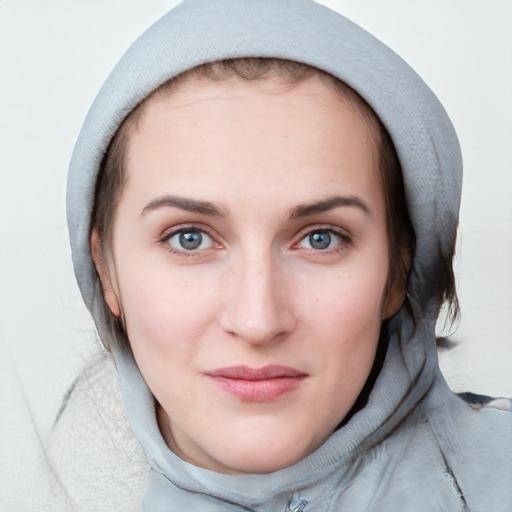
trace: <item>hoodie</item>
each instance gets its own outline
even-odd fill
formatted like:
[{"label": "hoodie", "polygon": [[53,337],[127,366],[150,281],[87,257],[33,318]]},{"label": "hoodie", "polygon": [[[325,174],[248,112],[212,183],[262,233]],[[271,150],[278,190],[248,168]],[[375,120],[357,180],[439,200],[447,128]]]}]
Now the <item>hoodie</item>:
[{"label": "hoodie", "polygon": [[142,450],[146,468],[142,490],[142,510],[152,511],[375,511],[512,511],[512,414],[486,407],[476,410],[450,391],[438,367],[434,328],[442,299],[431,286],[453,245],[458,217],[462,176],[460,148],[452,124],[438,100],[415,72],[393,51],[349,20],[309,0],[186,0],[147,30],[128,50],[102,87],[83,125],[70,165],[67,195],[68,221],[75,272],[85,303],[94,317],[101,338],[108,339],[108,328],[101,304],[101,289],[91,256],[89,240],[96,177],[108,145],[126,115],[145,97],[171,77],[200,64],[222,59],[253,56],[282,58],[302,62],[328,72],[351,86],[369,103],[388,130],[400,159],[408,209],[417,241],[407,291],[414,310],[402,308],[386,327],[389,341],[384,362],[364,408],[330,436],[314,453],[292,466],[267,475],[223,475],[185,463],[167,447],[157,426],[154,400],[129,350],[120,343],[113,344],[113,356],[120,379],[127,421]]}]

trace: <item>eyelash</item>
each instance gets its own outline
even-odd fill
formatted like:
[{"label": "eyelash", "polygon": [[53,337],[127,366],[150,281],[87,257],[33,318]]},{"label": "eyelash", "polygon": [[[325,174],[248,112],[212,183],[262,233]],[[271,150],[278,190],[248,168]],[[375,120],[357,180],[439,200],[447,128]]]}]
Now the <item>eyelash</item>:
[{"label": "eyelash", "polygon": [[165,247],[167,251],[178,256],[187,258],[199,256],[201,252],[208,249],[188,250],[184,249],[180,250],[170,244],[169,241],[176,235],[194,232],[204,234],[209,237],[212,241],[213,248],[216,249],[220,247],[220,245],[208,230],[203,227],[199,227],[191,225],[175,228],[163,234],[163,236],[158,239],[158,243]]},{"label": "eyelash", "polygon": [[321,226],[313,226],[302,230],[299,234],[300,238],[297,242],[293,244],[293,248],[300,249],[299,245],[312,235],[318,233],[334,235],[340,239],[340,242],[333,247],[324,249],[306,248],[301,248],[304,250],[315,255],[330,255],[341,252],[347,249],[353,243],[352,237],[345,232],[331,227]]},{"label": "eyelash", "polygon": [[[297,242],[293,243],[292,249],[300,250],[299,244],[313,234],[318,233],[333,235],[340,238],[340,242],[333,247],[322,249],[308,248],[306,247],[301,249],[316,255],[328,255],[346,250],[352,243],[352,238],[344,232],[330,227],[320,226],[313,227],[301,230],[299,234],[300,238]],[[202,252],[211,248],[201,249],[179,250],[168,242],[176,235],[195,232],[204,234],[212,240],[213,248],[218,249],[222,245],[215,241],[215,237],[208,230],[203,227],[199,227],[192,225],[175,228],[165,233],[158,239],[158,243],[165,246],[167,251],[178,256],[187,258],[200,256]]]}]

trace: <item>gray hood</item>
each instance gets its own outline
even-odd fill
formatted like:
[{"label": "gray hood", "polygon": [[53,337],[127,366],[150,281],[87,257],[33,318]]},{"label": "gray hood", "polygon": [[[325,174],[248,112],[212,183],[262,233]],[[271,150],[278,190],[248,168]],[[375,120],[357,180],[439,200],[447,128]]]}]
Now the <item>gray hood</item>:
[{"label": "gray hood", "polygon": [[[291,467],[269,475],[230,476],[218,474],[184,463],[166,447],[156,424],[153,399],[128,350],[113,348],[122,383],[126,407],[134,431],[148,459],[151,468],[145,503],[146,510],[285,510],[286,504],[303,496],[309,503],[304,511],[335,510],[352,510],[423,510],[426,502],[420,491],[437,489],[439,507],[424,510],[456,510],[466,499],[483,500],[475,489],[485,484],[489,476],[479,469],[469,471],[454,438],[467,439],[468,446],[479,437],[480,424],[460,426],[452,419],[465,414],[466,406],[450,393],[438,369],[435,340],[435,323],[441,300],[428,285],[436,279],[443,257],[451,252],[457,224],[462,177],[460,149],[452,124],[436,97],[411,68],[390,49],[347,19],[308,0],[187,0],[157,22],[132,45],[104,84],[84,123],[70,165],[67,201],[68,219],[75,273],[85,302],[95,319],[101,337],[107,334],[100,301],[101,287],[96,276],[89,247],[90,221],[96,178],[105,150],[123,119],[144,97],[169,78],[202,63],[228,58],[258,56],[283,58],[303,62],[324,70],[347,83],[368,101],[387,128],[397,149],[404,177],[407,202],[417,240],[408,293],[416,318],[404,307],[389,324],[389,345],[385,361],[367,404],[313,454]],[[399,482],[399,467],[404,471],[402,485],[416,486],[407,480],[417,478],[418,496],[405,508]],[[402,465],[411,444],[418,442],[431,447],[420,450],[423,458]],[[452,410],[453,418],[446,418],[438,408]],[[415,478],[411,467],[425,466]],[[503,510],[487,501],[487,510]],[[409,429],[415,437],[405,441]]]}]

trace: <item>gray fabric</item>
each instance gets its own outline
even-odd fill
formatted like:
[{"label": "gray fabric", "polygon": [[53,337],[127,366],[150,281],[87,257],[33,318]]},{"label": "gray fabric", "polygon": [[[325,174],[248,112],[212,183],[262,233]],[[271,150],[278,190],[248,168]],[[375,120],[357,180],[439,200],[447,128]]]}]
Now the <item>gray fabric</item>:
[{"label": "gray fabric", "polygon": [[294,466],[269,475],[230,476],[218,474],[184,463],[166,447],[156,424],[152,397],[129,352],[117,348],[114,355],[122,379],[125,403],[132,427],[147,457],[151,468],[144,506],[147,511],[174,510],[239,510],[284,511],[289,502],[307,499],[306,512],[331,510],[422,511],[481,510],[512,511],[512,465],[511,461],[512,419],[510,414],[489,409],[474,411],[449,391],[438,369],[434,331],[440,300],[428,285],[434,281],[441,259],[451,248],[457,223],[462,175],[460,150],[453,127],[440,103],[416,73],[398,56],[368,33],[339,15],[308,0],[187,0],[151,27],[127,52],[101,89],[85,121],[71,161],[68,184],[67,207],[74,268],[84,300],[95,318],[101,336],[106,334],[100,306],[100,287],[95,275],[89,247],[90,214],[97,172],[104,152],[121,121],[141,99],[172,76],[201,63],[226,58],[251,56],[276,57],[304,62],[331,73],[355,88],[372,106],[386,126],[396,146],[402,166],[409,210],[417,239],[408,295],[417,312],[416,330],[410,313],[403,308],[389,325],[390,343],[383,368],[365,408],[334,434],[316,452]]}]

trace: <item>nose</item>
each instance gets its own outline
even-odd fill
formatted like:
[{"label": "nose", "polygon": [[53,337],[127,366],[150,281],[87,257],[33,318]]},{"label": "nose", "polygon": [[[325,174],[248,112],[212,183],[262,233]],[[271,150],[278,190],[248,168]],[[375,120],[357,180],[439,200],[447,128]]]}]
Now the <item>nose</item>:
[{"label": "nose", "polygon": [[258,254],[244,256],[227,277],[223,294],[225,299],[220,318],[220,324],[223,330],[252,345],[264,345],[282,339],[294,330],[296,322],[292,304],[293,299],[286,284],[287,280],[285,274],[271,256]]}]

